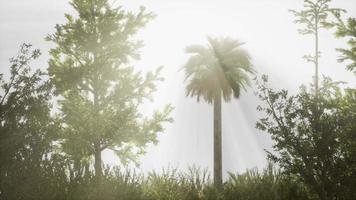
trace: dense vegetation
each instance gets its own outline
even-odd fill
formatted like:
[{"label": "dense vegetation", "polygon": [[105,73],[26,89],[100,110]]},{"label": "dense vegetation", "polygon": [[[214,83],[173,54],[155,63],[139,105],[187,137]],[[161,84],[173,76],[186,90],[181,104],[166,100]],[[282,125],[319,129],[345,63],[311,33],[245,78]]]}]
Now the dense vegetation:
[{"label": "dense vegetation", "polygon": [[241,174],[230,173],[226,180],[222,180],[221,141],[221,99],[229,101],[231,97],[238,98],[242,89],[251,84],[249,76],[257,71],[250,62],[250,55],[241,47],[242,43],[232,38],[208,38],[208,46],[192,45],[185,50],[192,55],[185,64],[187,83],[187,95],[197,97],[214,104],[214,178],[206,171],[192,166],[186,173],[170,168],[160,173],[152,172],[144,174],[117,167],[102,165],[101,152],[108,148],[117,154],[122,164],[136,162],[149,143],[157,143],[157,134],[164,132],[164,124],[174,122],[170,115],[173,107],[168,105],[150,117],[144,116],[139,112],[139,107],[145,100],[151,100],[158,81],[163,81],[159,69],[143,74],[129,64],[134,59],[138,59],[142,42],[134,39],[134,35],[155,16],[143,8],[137,13],[128,12],[119,7],[114,9],[107,0],[72,0],[71,4],[77,12],[77,16],[66,15],[67,23],[55,26],[55,34],[51,34],[45,39],[53,43],[47,70],[33,70],[31,62],[40,56],[41,52],[28,44],[21,45],[18,56],[11,58],[8,77],[0,73],[0,199],[9,200],[67,199],[72,200],[106,199],[159,200],[234,200],[284,199],[317,200],[356,200],[356,86],[344,87],[341,82],[336,82],[327,77],[319,78],[319,63],[320,55],[318,36],[320,28],[331,28],[337,37],[347,38],[348,48],[336,50],[340,53],[340,62],[344,62],[347,70],[355,72],[356,21],[353,17],[343,20],[345,10],[328,7],[331,0],[304,0],[305,10],[294,11],[296,22],[306,26],[300,30],[302,34],[313,34],[316,53],[304,57],[315,65],[314,84],[301,86],[299,92],[291,94],[286,90],[279,90],[269,87],[267,74],[256,78],[257,96],[261,101],[257,108],[262,117],[256,124],[256,128],[270,135],[273,141],[273,152],[267,152],[271,163],[262,171],[254,169]]}]

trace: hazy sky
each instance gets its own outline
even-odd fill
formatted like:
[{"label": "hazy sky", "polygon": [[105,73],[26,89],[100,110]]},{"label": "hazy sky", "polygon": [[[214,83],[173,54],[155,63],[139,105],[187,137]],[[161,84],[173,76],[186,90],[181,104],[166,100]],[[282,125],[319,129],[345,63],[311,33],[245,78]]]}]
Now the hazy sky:
[{"label": "hazy sky", "polygon": [[[140,5],[146,6],[148,10],[157,14],[157,18],[150,23],[144,30],[139,33],[138,38],[144,40],[146,46],[141,50],[143,58],[134,65],[143,70],[152,69],[158,66],[164,66],[163,74],[166,80],[160,85],[154,102],[147,104],[145,112],[149,112],[153,108],[160,108],[167,103],[171,103],[175,108],[173,115],[175,122],[167,126],[165,133],[160,136],[160,143],[156,146],[150,146],[147,153],[142,159],[142,167],[145,171],[170,166],[184,168],[188,165],[195,165],[212,168],[212,143],[213,129],[212,106],[204,103],[196,103],[195,99],[186,98],[183,80],[183,72],[179,70],[187,59],[183,49],[189,44],[205,44],[207,35],[218,36],[230,36],[246,42],[245,47],[251,54],[257,71],[261,74],[265,73],[270,76],[271,84],[277,88],[286,88],[296,92],[299,85],[310,82],[314,71],[313,65],[304,61],[301,57],[305,54],[313,52],[313,41],[311,36],[302,36],[297,33],[298,25],[293,24],[293,16],[287,9],[300,9],[302,5],[302,0],[132,0],[128,1],[116,1],[117,5],[121,5],[126,9],[137,10]],[[64,13],[75,13],[66,0],[0,0],[0,73],[8,73],[8,58],[17,54],[19,45],[24,42],[32,43],[35,47],[41,49],[44,54],[34,66],[46,69],[48,57],[47,52],[52,44],[44,41],[44,37],[48,34],[53,33],[55,24],[65,22]],[[266,163],[264,148],[270,148],[271,144],[268,135],[255,130],[255,123],[258,118],[256,107],[259,102],[252,90],[247,93],[243,93],[241,98],[223,105],[223,169],[235,172],[254,167],[263,167]],[[335,80],[342,80],[355,84],[355,78],[350,72],[346,71],[344,65],[336,62],[337,54],[334,48],[345,47],[345,39],[335,39],[331,31],[322,31],[320,38],[320,48],[322,52],[320,67],[321,73],[330,76]],[[356,16],[356,0],[334,0],[332,6],[348,9],[348,16]],[[117,163],[116,158],[107,151],[104,156],[106,163]]]}]

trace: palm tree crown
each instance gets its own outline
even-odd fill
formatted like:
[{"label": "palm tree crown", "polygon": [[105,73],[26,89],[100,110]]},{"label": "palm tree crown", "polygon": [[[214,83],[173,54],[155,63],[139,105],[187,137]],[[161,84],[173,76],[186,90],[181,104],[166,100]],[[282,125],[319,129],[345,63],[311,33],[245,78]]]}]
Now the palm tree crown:
[{"label": "palm tree crown", "polygon": [[237,40],[228,37],[216,38],[208,37],[209,44],[207,46],[197,45],[192,45],[186,48],[186,53],[192,54],[188,60],[184,67],[185,68],[186,80],[189,82],[186,88],[187,90],[187,96],[196,96],[198,101],[202,98],[209,103],[212,103],[215,95],[222,93],[222,95],[225,101],[231,101],[232,94],[237,99],[240,95],[240,91],[250,84],[248,74],[254,74],[254,71],[249,54],[245,49],[241,48],[242,43]]}]

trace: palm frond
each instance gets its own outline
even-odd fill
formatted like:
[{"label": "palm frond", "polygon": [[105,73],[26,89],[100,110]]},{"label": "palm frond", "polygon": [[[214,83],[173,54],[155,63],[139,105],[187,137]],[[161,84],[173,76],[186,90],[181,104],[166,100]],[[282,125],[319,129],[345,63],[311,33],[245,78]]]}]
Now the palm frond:
[{"label": "palm frond", "polygon": [[186,52],[192,54],[184,66],[185,70],[185,81],[189,82],[186,88],[187,90],[187,96],[193,97],[196,96],[198,101],[202,98],[209,103],[212,103],[214,96],[217,92],[222,91],[222,94],[225,101],[229,101],[233,95],[237,99],[240,95],[241,89],[245,89],[250,85],[249,74],[254,74],[255,71],[251,62],[251,58],[247,51],[241,47],[244,43],[228,37],[218,38],[208,37],[208,46],[196,45],[192,45],[186,48]]}]

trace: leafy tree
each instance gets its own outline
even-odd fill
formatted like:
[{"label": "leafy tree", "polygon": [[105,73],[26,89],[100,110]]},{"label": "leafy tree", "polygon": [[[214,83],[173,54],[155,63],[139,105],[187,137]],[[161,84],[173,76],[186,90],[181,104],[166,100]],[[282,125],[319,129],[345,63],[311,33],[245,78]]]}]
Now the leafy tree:
[{"label": "leafy tree", "polygon": [[344,49],[340,48],[336,49],[341,53],[341,55],[338,61],[343,62],[347,60],[351,61],[351,63],[347,65],[347,69],[354,72],[355,75],[356,73],[356,19],[351,17],[347,19],[346,23],[341,20],[340,16],[336,16],[338,20],[336,24],[335,22],[334,25],[336,25],[337,29],[336,34],[337,37],[349,37],[348,42],[347,42],[350,48],[348,49]]},{"label": "leafy tree", "polygon": [[319,59],[320,55],[319,46],[319,33],[320,29],[333,27],[333,22],[329,18],[330,15],[334,15],[339,16],[341,12],[344,12],[344,10],[335,8],[330,8],[329,4],[332,0],[304,0],[304,10],[299,11],[291,10],[296,18],[295,23],[302,24],[304,27],[298,30],[300,34],[307,35],[314,35],[315,49],[314,55],[305,55],[304,57],[308,62],[312,62],[314,64],[315,68],[314,84],[315,88],[315,95],[318,96],[319,88]]},{"label": "leafy tree", "polygon": [[338,120],[340,120],[342,124],[340,133],[340,150],[341,156],[344,161],[345,167],[338,169],[340,170],[344,170],[342,178],[344,187],[341,188],[342,199],[356,199],[356,192],[353,186],[356,186],[356,126],[354,122],[356,121],[356,89],[346,89],[344,96],[337,99],[339,104],[338,112],[339,116]]},{"label": "leafy tree", "polygon": [[242,88],[245,89],[249,84],[249,79],[248,74],[253,74],[254,70],[250,61],[250,57],[246,50],[240,47],[243,43],[227,37],[225,38],[214,38],[208,37],[209,45],[205,46],[199,45],[193,45],[186,48],[186,52],[193,55],[188,60],[184,67],[185,68],[186,80],[189,82],[186,87],[187,92],[187,96],[196,96],[198,101],[202,98],[209,103],[214,103],[214,183],[220,187],[222,183],[222,156],[221,121],[221,97],[226,101],[230,101],[232,96],[236,98],[240,97],[240,92]]},{"label": "leafy tree", "polygon": [[138,155],[144,153],[144,147],[151,142],[157,143],[156,134],[163,131],[162,122],[172,121],[169,115],[172,109],[169,105],[161,112],[156,111],[150,119],[141,115],[139,107],[144,100],[151,98],[151,94],[156,90],[155,83],[162,79],[159,75],[160,68],[154,72],[148,72],[144,78],[141,72],[136,72],[129,62],[133,59],[139,59],[139,49],[142,45],[142,41],[135,40],[133,36],[155,16],[141,7],[138,13],[124,11],[121,7],[111,7],[109,0],[72,0],[70,4],[78,14],[77,18],[66,13],[67,24],[56,25],[56,32],[46,38],[57,45],[50,52],[51,57],[48,70],[57,92],[62,98],[59,103],[60,105],[63,135],[63,147],[66,152],[74,157],[85,159],[93,155],[95,159],[95,173],[97,177],[101,177],[102,169],[101,154],[103,150],[110,149],[116,152],[120,158],[123,164],[131,160],[135,161]]},{"label": "leafy tree", "polygon": [[298,176],[303,182],[323,200],[336,199],[354,199],[356,194],[353,190],[355,175],[355,155],[356,143],[354,142],[356,130],[355,120],[356,114],[355,109],[356,95],[355,90],[348,90],[344,92],[338,87],[338,83],[334,83],[330,79],[325,78],[321,87],[319,97],[313,96],[313,90],[309,91],[305,86],[301,87],[301,91],[295,95],[288,95],[287,90],[275,91],[267,86],[267,77],[263,75],[263,83],[258,83],[259,97],[265,104],[258,106],[258,110],[263,112],[266,115],[257,122],[257,128],[270,134],[275,142],[273,146],[274,152],[268,152],[268,157],[279,164],[285,171],[286,173]]},{"label": "leafy tree", "polygon": [[[338,28],[335,34],[338,37],[344,37],[348,38],[347,44],[349,45],[349,49],[336,48],[338,49],[336,50],[342,54],[338,60],[339,62],[350,61],[346,67],[349,71],[353,71],[356,76],[356,23],[356,19],[350,16],[345,22],[342,20],[340,15],[335,15],[337,21],[332,24]],[[340,140],[341,144],[341,151],[348,166],[345,172],[348,178],[346,180],[349,185],[356,185],[356,144],[356,132],[353,124],[345,124]],[[341,107],[339,108],[341,111],[340,113],[341,119],[347,119],[355,121],[356,105],[356,88],[347,88],[344,98],[340,99],[340,103]],[[356,193],[353,188],[342,188],[345,195],[351,199],[356,199]]]},{"label": "leafy tree", "polygon": [[55,154],[53,141],[57,138],[56,133],[57,124],[52,118],[50,114],[51,105],[49,101],[51,97],[51,86],[43,71],[39,70],[31,70],[30,63],[40,55],[39,49],[32,50],[31,45],[27,44],[23,44],[17,57],[10,59],[11,64],[9,78],[5,79],[1,73],[0,78],[0,199],[45,199],[50,196],[54,196],[63,189],[55,186],[60,185],[61,181],[65,181],[65,175],[63,170],[55,171],[62,168],[57,167],[63,160]]}]

